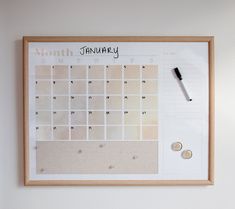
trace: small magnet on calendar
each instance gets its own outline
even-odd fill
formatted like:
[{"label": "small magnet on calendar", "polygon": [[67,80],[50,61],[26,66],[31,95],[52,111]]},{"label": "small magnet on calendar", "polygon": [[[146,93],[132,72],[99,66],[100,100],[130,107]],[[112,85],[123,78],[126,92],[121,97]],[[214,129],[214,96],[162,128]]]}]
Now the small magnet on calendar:
[{"label": "small magnet on calendar", "polygon": [[107,96],[106,95],[106,99],[109,99],[111,97]]},{"label": "small magnet on calendar", "polygon": [[122,66],[125,68],[126,68],[126,65]]},{"label": "small magnet on calendar", "polygon": [[89,111],[89,114],[92,114],[92,111]]},{"label": "small magnet on calendar", "polygon": [[54,66],[51,67],[54,68]]},{"label": "small magnet on calendar", "polygon": [[174,151],[180,151],[182,148],[183,147],[181,142],[175,142],[171,144],[171,149]]},{"label": "small magnet on calendar", "polygon": [[87,97],[90,99],[92,99],[92,96]]},{"label": "small magnet on calendar", "polygon": [[124,114],[128,114],[128,111],[124,111]]},{"label": "small magnet on calendar", "polygon": [[58,112],[53,112],[53,114],[56,114]]},{"label": "small magnet on calendar", "polygon": [[107,80],[106,83],[109,83],[111,81]]},{"label": "small magnet on calendar", "polygon": [[93,81],[88,81],[89,84],[93,83],[91,82]]},{"label": "small magnet on calendar", "polygon": [[126,96],[123,98],[128,99],[128,97]]},{"label": "small magnet on calendar", "polygon": [[107,68],[110,66],[106,65],[106,69]]},{"label": "small magnet on calendar", "polygon": [[147,97],[143,96],[142,95],[142,99],[145,99]]},{"label": "small magnet on calendar", "polygon": [[54,84],[57,82],[53,81],[53,85]]},{"label": "small magnet on calendar", "polygon": [[145,67],[146,66],[142,66],[143,70]]},{"label": "small magnet on calendar", "polygon": [[106,114],[109,114],[111,112],[107,111]]},{"label": "small magnet on calendar", "polygon": [[74,96],[71,96],[71,99],[74,99]]},{"label": "small magnet on calendar", "polygon": [[40,129],[38,128],[40,127],[36,127],[36,130]]},{"label": "small magnet on calendar", "polygon": [[73,81],[70,82],[73,84]]},{"label": "small magnet on calendar", "polygon": [[56,127],[53,127],[53,130],[56,130]]},{"label": "small magnet on calendar", "polygon": [[42,167],[40,170],[41,174],[42,173],[45,171]]},{"label": "small magnet on calendar", "polygon": [[71,114],[74,114],[76,112],[72,111],[71,110]]},{"label": "small magnet on calendar", "polygon": [[71,68],[73,68],[72,64],[70,67]]},{"label": "small magnet on calendar", "polygon": [[39,96],[36,96],[36,99],[39,99]]},{"label": "small magnet on calendar", "polygon": [[71,129],[74,129],[74,127],[71,127]]},{"label": "small magnet on calendar", "polygon": [[93,127],[89,126],[89,130],[92,130],[92,128]]},{"label": "small magnet on calendar", "polygon": [[36,115],[38,115],[38,112],[35,112]]},{"label": "small magnet on calendar", "polygon": [[191,159],[192,157],[192,151],[190,150],[184,150],[181,155],[183,157],[181,158],[187,159]]},{"label": "small magnet on calendar", "polygon": [[127,84],[127,81],[124,81],[124,84]]},{"label": "small magnet on calendar", "polygon": [[91,67],[89,64],[88,68],[90,69]]},{"label": "small magnet on calendar", "polygon": [[146,83],[146,81],[144,80],[142,80],[142,83]]},{"label": "small magnet on calendar", "polygon": [[37,80],[35,83],[38,84]]},{"label": "small magnet on calendar", "polygon": [[142,114],[146,114],[146,111],[143,111]]}]

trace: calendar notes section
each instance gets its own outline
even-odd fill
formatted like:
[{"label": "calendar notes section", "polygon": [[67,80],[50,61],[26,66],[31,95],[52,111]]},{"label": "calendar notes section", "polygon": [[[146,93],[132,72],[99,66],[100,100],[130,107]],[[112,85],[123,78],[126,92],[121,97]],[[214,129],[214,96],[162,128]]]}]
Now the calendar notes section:
[{"label": "calendar notes section", "polygon": [[156,65],[120,65],[43,65],[35,66],[35,135],[37,140],[95,140],[126,141],[157,140],[158,136],[158,69]]}]

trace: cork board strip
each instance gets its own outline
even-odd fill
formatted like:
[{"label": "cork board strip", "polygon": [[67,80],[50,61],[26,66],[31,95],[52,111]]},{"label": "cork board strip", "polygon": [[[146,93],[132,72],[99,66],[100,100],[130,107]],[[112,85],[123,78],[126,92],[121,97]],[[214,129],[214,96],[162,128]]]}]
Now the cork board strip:
[{"label": "cork board strip", "polygon": [[158,141],[141,141],[137,142],[127,141],[71,141],[37,141],[37,155],[36,159],[37,171],[38,174],[156,174],[158,171]]}]

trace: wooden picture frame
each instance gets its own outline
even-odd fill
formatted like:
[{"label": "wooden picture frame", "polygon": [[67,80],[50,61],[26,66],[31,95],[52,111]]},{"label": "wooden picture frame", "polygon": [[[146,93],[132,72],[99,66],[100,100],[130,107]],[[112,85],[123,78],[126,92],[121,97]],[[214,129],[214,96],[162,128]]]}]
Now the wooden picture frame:
[{"label": "wooden picture frame", "polygon": [[[191,36],[153,37],[149,36],[137,37],[58,37],[24,36],[23,41],[24,97],[24,179],[25,185],[189,185],[214,185],[214,37],[208,36]],[[180,71],[187,87],[182,87],[173,70],[177,67]],[[181,88],[191,89],[194,97],[190,104]],[[151,114],[156,112],[157,117],[155,125]],[[98,82],[102,82],[102,91],[98,92]],[[119,102],[121,106],[112,112],[112,108]],[[156,74],[156,92],[150,90],[155,83]],[[115,97],[113,102],[107,102],[107,97]],[[146,114],[145,107],[150,112],[146,119],[142,114]],[[86,156],[78,158],[72,163],[72,156]],[[84,103],[73,102],[72,99],[84,100]],[[142,124],[135,125],[136,117]],[[103,113],[97,109],[101,104]],[[174,110],[169,108],[169,103],[174,106]],[[100,150],[105,147],[106,151],[102,154]],[[73,150],[78,155],[69,155]],[[145,97],[150,98],[146,102],[142,101]],[[83,82],[85,91],[81,93]],[[146,81],[152,85],[144,86]],[[135,88],[139,89],[137,93],[133,93]],[[121,92],[118,99],[116,91]],[[170,101],[170,97],[175,97],[174,101]],[[205,99],[200,101],[198,95]],[[128,104],[124,98],[130,99]],[[110,120],[106,114],[112,115]],[[79,88],[74,85],[77,81]],[[61,99],[55,103],[54,99]],[[155,101],[154,94],[158,95]],[[131,114],[125,117],[124,113]],[[82,123],[83,117],[87,120]],[[92,143],[87,144],[90,138]],[[102,117],[103,122],[98,123]],[[88,86],[92,82],[93,87]],[[83,151],[89,151],[89,155]],[[167,134],[171,132],[176,135]],[[164,93],[169,90],[168,94]]]}]

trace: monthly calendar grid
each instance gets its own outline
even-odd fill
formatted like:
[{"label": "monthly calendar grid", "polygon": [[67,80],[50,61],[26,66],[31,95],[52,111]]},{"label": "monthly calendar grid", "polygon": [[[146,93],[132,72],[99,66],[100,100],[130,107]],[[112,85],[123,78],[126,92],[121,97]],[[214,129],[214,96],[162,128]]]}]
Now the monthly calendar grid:
[{"label": "monthly calendar grid", "polygon": [[[35,95],[41,99],[49,97],[50,101],[50,110],[43,105],[35,110],[43,115],[50,111],[50,123],[46,124],[38,122],[36,127],[45,127],[42,131],[46,130],[47,126],[50,127],[50,140],[128,140],[149,140],[156,139],[156,134],[146,133],[158,128],[158,123],[151,122],[152,115],[156,115],[158,108],[148,103],[156,100],[157,90],[149,89],[150,85],[157,85],[157,77],[146,76],[146,70],[144,65],[92,65],[84,65],[85,72],[84,77],[76,77],[72,76],[73,65],[68,65],[64,66],[50,65],[50,75],[47,77],[36,77],[36,81],[45,89],[47,84],[45,82],[49,81],[50,85],[50,93],[47,94],[48,91],[37,91]],[[120,108],[114,108],[115,102],[111,104],[109,99],[112,97],[117,100],[120,98]],[[63,109],[63,104],[58,106],[60,99],[67,103]],[[104,76],[95,78],[97,70]],[[96,86],[102,83],[102,87],[98,92]],[[81,71],[80,66],[75,66],[78,73]],[[85,130],[85,135],[76,135]],[[81,99],[85,101],[85,106],[82,106]],[[64,72],[66,75],[63,79],[61,75]],[[103,119],[99,119],[99,114],[102,114]],[[121,75],[115,78],[117,72]],[[115,136],[115,133],[120,133],[120,136]],[[40,140],[46,139],[44,135]],[[131,74],[133,69],[135,76]],[[63,117],[62,122],[60,121],[60,117]],[[134,135],[133,131],[139,132]],[[96,133],[100,134],[97,139]],[[79,103],[74,105],[75,101]],[[145,98],[148,99],[146,104]],[[72,107],[72,99],[74,107]],[[113,134],[111,130],[115,131]]]}]

